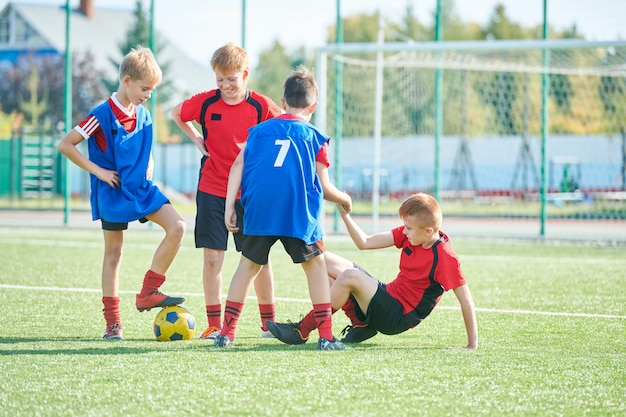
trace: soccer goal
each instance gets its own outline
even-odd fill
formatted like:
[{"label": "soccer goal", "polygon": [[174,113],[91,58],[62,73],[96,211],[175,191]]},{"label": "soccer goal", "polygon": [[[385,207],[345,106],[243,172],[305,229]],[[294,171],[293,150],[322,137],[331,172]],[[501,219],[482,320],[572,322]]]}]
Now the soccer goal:
[{"label": "soccer goal", "polygon": [[316,124],[333,138],[331,149],[336,183],[358,200],[373,201],[372,213],[377,217],[386,200],[399,200],[416,191],[435,193],[450,215],[539,216],[541,204],[547,205],[549,217],[626,219],[626,41],[592,42],[577,40],[554,41],[500,41],[364,44],[331,44],[318,49],[316,67],[320,88],[320,105],[316,113]]}]

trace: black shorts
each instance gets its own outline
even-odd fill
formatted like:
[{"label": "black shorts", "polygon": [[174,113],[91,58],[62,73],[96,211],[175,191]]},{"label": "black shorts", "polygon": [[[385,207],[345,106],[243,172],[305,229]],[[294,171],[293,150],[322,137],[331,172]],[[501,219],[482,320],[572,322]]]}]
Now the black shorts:
[{"label": "black shorts", "polygon": [[321,254],[325,251],[322,240],[309,245],[300,239],[282,236],[255,236],[243,235],[243,244],[242,255],[258,265],[263,265],[267,264],[270,250],[273,245],[276,241],[280,240],[284,247],[294,263],[302,263],[311,259]]},{"label": "black shorts", "polygon": [[379,282],[377,291],[370,302],[367,313],[363,312],[356,301],[351,294],[355,304],[355,310],[357,318],[371,326],[383,334],[392,335],[401,333],[414,327],[420,322],[415,313],[404,314],[402,304],[388,293],[384,283]]},{"label": "black shorts", "polygon": [[[197,211],[194,230],[195,244],[196,248],[206,248],[218,250],[227,250],[229,232],[224,223],[225,203],[225,198],[197,191],[196,200]],[[236,250],[241,252],[242,244],[243,217],[244,211],[238,199],[235,204],[235,208],[237,216],[237,225],[239,228],[239,232],[233,234]]]},{"label": "black shorts", "polygon": [[[106,219],[101,219],[102,230],[117,231],[127,230],[129,222],[111,222],[104,220]],[[137,220],[141,223],[145,223],[149,221],[146,217],[142,217]],[[169,200],[163,204],[172,204]]]}]

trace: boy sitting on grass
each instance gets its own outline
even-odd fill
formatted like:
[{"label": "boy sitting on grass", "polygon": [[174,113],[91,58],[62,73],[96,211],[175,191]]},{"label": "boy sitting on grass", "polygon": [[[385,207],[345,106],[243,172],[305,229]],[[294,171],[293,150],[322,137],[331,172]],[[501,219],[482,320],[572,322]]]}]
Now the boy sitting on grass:
[{"label": "boy sitting on grass", "polygon": [[[445,291],[453,290],[460,303],[467,336],[467,349],[476,349],[478,344],[478,333],[473,299],[462,272],[458,258],[451,246],[447,236],[440,229],[442,214],[439,204],[432,196],[420,192],[407,198],[399,208],[399,215],[404,224],[389,231],[366,235],[341,206],[337,205],[350,237],[360,250],[378,249],[394,246],[400,249],[400,270],[395,279],[386,284],[379,281],[357,265],[332,253],[325,253],[327,268],[331,281],[331,300],[333,312],[342,309],[351,320],[351,325],[344,329],[348,333],[340,340],[344,343],[359,343],[374,336],[379,332],[389,335],[399,334],[416,326],[431,313]],[[301,344],[307,341],[310,333],[316,326],[313,310],[297,323],[290,322],[284,323],[266,322],[268,329],[280,340],[288,344]]]}]

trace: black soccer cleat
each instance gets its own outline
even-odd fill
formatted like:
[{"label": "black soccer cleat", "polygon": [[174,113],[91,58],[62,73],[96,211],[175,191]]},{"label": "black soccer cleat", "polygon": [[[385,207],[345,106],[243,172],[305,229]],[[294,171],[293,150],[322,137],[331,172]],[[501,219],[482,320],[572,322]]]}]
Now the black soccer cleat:
[{"label": "black soccer cleat", "polygon": [[279,323],[270,321],[266,321],[266,326],[268,329],[276,338],[284,343],[292,345],[297,345],[306,343],[308,339],[308,335],[306,338],[302,337],[299,327],[300,327],[299,323],[293,323],[289,321],[286,323]]}]

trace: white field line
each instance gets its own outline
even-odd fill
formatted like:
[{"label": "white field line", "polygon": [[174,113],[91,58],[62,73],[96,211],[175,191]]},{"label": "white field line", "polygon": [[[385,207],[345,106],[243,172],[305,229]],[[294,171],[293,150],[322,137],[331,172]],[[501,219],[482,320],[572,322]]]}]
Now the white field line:
[{"label": "white field line", "polygon": [[[503,309],[483,308],[477,307],[476,310],[478,312],[504,314],[513,314],[536,315],[551,316],[574,317],[594,318],[615,319],[626,319],[626,316],[598,314],[559,312],[553,312],[529,310]],[[0,284],[0,289],[26,290],[31,291],[52,291],[71,292],[94,293],[100,293],[101,289],[89,288],[77,288],[55,287],[31,286],[4,284]],[[277,301],[287,302],[310,303],[310,299],[304,299],[276,297]],[[454,310],[460,310],[459,306],[438,306],[437,309]],[[203,293],[184,293],[180,295],[195,297],[203,297]],[[121,290],[120,293],[127,294],[135,294],[135,291],[131,291]],[[256,300],[256,296],[249,296],[247,299]],[[226,293],[221,297],[226,299]]]}]

